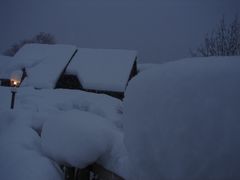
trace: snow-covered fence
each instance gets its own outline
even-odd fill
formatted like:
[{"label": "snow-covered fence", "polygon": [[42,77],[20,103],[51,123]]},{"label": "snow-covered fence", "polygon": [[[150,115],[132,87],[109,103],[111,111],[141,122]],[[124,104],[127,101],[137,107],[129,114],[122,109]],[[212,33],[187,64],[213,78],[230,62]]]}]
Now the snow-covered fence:
[{"label": "snow-covered fence", "polygon": [[96,180],[124,180],[123,178],[112,172],[106,169],[100,165],[95,163],[83,169],[77,169],[73,167],[64,167],[65,179],[66,180],[91,180],[89,179]]}]

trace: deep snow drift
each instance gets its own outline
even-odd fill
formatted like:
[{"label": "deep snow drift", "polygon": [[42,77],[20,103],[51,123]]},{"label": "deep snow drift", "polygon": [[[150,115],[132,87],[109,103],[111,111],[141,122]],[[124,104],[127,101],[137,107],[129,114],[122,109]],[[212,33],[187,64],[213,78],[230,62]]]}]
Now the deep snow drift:
[{"label": "deep snow drift", "polygon": [[[77,90],[68,90],[64,89],[50,90],[36,90],[32,88],[22,87],[19,88],[16,95],[14,111],[9,110],[11,98],[10,88],[6,87],[0,87],[0,135],[1,141],[0,145],[4,146],[5,148],[0,149],[0,153],[4,154],[3,158],[1,162],[5,166],[6,162],[14,161],[15,157],[10,152],[14,153],[11,146],[1,143],[10,141],[12,136],[17,137],[20,142],[17,148],[19,156],[27,157],[27,152],[21,147],[34,147],[34,152],[30,151],[29,156],[36,156],[32,160],[26,161],[24,165],[26,169],[21,170],[22,165],[17,164],[14,168],[2,173],[0,167],[0,173],[3,180],[9,171],[23,173],[18,177],[24,179],[27,169],[32,167],[35,161],[37,169],[41,169],[41,164],[36,163],[46,160],[45,164],[46,168],[49,167],[49,171],[38,178],[43,179],[47,179],[57,175],[61,178],[61,174],[49,165],[47,161],[51,162],[50,158],[62,164],[67,164],[71,166],[83,167],[94,161],[123,177],[128,177],[128,155],[123,142],[122,123],[122,102],[115,98],[105,95],[84,92]],[[32,136],[25,136],[26,133],[19,133],[10,127],[13,122],[16,128],[20,127],[32,132],[36,135],[36,140],[29,140]],[[33,177],[38,174],[32,170],[33,175],[25,176],[31,179],[38,179]],[[6,149],[9,149],[9,156],[6,155]],[[37,137],[42,131],[42,138]],[[36,153],[40,153],[41,157],[37,157]],[[44,125],[44,131],[41,130]],[[60,141],[55,141],[54,138]],[[59,179],[56,177],[53,179]]]},{"label": "deep snow drift", "polygon": [[42,154],[41,149],[41,139],[35,130],[31,126],[28,120],[30,120],[32,116],[32,113],[28,111],[16,110],[18,111],[6,110],[0,110],[0,160],[0,179],[7,180],[11,180],[15,179],[22,180],[30,179],[39,180],[63,180],[63,174],[57,164],[46,157]]},{"label": "deep snow drift", "polygon": [[43,127],[42,134],[42,147],[45,153],[52,159],[61,164],[69,165],[74,167],[83,168],[95,162],[104,154],[110,151],[114,143],[115,137],[116,132],[115,127],[106,120],[96,115],[76,110],[64,112],[51,116],[53,119],[46,122]]},{"label": "deep snow drift", "polygon": [[20,88],[16,98],[16,108],[26,108],[31,109],[38,112],[59,111],[66,111],[74,109],[76,110],[88,112],[98,115],[108,120],[116,125],[116,126],[121,127],[122,125],[122,102],[118,99],[102,94],[90,93],[78,90],[74,90],[60,89],[50,90],[46,89],[42,90],[35,90],[32,88]]},{"label": "deep snow drift", "polygon": [[124,121],[125,141],[130,154],[130,158],[133,163],[133,175],[132,179],[166,179],[170,180],[183,179],[240,179],[240,174],[239,170],[240,162],[240,143],[239,139],[240,135],[240,70],[240,57],[229,57],[223,58],[200,58],[183,60],[169,63],[142,72],[133,80],[129,84],[124,102]]}]

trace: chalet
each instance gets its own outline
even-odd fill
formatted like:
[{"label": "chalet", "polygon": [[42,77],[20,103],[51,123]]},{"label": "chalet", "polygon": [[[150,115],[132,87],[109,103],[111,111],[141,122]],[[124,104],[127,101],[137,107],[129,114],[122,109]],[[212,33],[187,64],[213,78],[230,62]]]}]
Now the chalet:
[{"label": "chalet", "polygon": [[[10,74],[14,71],[23,70],[23,80],[20,86],[30,86],[39,89],[47,88],[50,89],[55,88],[78,89],[90,92],[106,94],[122,99],[129,80],[137,74],[137,52],[128,50],[106,49],[88,49],[80,48],[70,45],[65,45],[27,44],[17,52],[15,56],[11,58],[11,63],[8,63],[4,71],[0,69],[0,80],[2,80],[2,85],[10,85]],[[8,75],[1,76],[1,72],[5,71],[6,71]]]},{"label": "chalet", "polygon": [[68,65],[57,83],[56,88],[66,88],[79,89],[90,92],[107,94],[121,99],[124,97],[124,93],[129,80],[137,74],[137,54],[135,51],[125,50],[101,49],[87,49],[79,48],[76,54]]},{"label": "chalet", "polygon": [[57,45],[35,44],[27,44],[17,52],[15,56],[11,58],[11,63],[8,63],[0,75],[0,79],[2,76],[10,81],[10,74],[16,71],[23,70],[23,80],[21,86],[31,86],[37,89],[49,88],[47,89],[55,88],[55,85],[66,64],[70,61],[77,49],[75,46],[67,45]]}]

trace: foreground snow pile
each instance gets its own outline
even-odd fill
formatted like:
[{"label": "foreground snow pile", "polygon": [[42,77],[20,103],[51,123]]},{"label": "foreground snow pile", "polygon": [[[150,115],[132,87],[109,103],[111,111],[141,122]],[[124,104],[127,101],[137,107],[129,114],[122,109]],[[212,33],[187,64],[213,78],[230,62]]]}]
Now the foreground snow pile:
[{"label": "foreground snow pile", "polygon": [[36,131],[35,131],[28,125],[27,120],[22,118],[27,118],[31,117],[31,112],[29,115],[26,111],[22,111],[0,111],[0,149],[0,179],[7,180],[11,180],[15,179],[22,180],[30,179],[39,180],[52,180],[54,179],[59,180],[63,180],[63,174],[60,170],[58,166],[54,162],[50,160],[41,153],[41,140]]},{"label": "foreground snow pile", "polygon": [[[22,141],[29,138],[23,135],[19,135],[16,131],[9,130],[13,121],[16,126],[24,126],[33,129],[35,134],[43,134],[38,143],[32,142],[31,144],[42,144],[46,154],[57,162],[79,167],[83,167],[96,160],[99,164],[123,177],[127,177],[128,161],[128,155],[123,142],[122,123],[122,102],[119,100],[106,95],[83,92],[78,90],[65,90],[61,89],[53,90],[36,90],[32,88],[24,87],[19,88],[16,95],[14,111],[9,110],[11,97],[9,88],[4,87],[0,87],[0,135],[8,131]],[[6,158],[1,162],[4,163],[11,161]],[[18,171],[18,167],[14,167],[11,172]],[[56,143],[60,143],[58,147],[62,145],[59,149],[55,147]],[[42,153],[42,148],[37,150]],[[56,137],[56,142],[52,139]],[[44,131],[42,132],[42,127],[44,127]],[[53,143],[47,143],[52,140]],[[29,146],[28,142],[27,145],[20,146]],[[5,136],[8,141],[7,136]],[[0,172],[1,175],[1,167]]]},{"label": "foreground snow pile", "polygon": [[239,139],[240,135],[240,73],[240,57],[230,57],[228,58],[202,58],[185,60],[168,63],[158,67],[143,72],[129,84],[124,102],[124,127],[127,147],[130,153],[130,158],[134,165],[132,179],[218,179],[240,179],[240,174],[239,170],[240,162],[240,143]]},{"label": "foreground snow pile", "polygon": [[122,116],[121,112],[122,106],[122,102],[119,100],[106,95],[95,94],[77,90],[68,90],[64,89],[48,90],[35,90],[31,88],[20,88],[17,94],[16,107],[22,107],[34,110],[32,111],[43,112],[66,111],[74,109],[76,110],[89,112],[100,116],[107,119],[111,122],[120,127],[122,122],[121,123]]},{"label": "foreground snow pile", "polygon": [[83,168],[90,164],[95,162],[100,156],[109,151],[112,147],[116,130],[114,131],[115,127],[106,120],[96,115],[91,114],[86,112],[82,112],[75,110],[66,112],[57,114],[59,115],[51,116],[56,120],[48,121],[44,124],[42,134],[42,147],[45,153],[52,159],[61,164],[69,165],[80,168]]}]

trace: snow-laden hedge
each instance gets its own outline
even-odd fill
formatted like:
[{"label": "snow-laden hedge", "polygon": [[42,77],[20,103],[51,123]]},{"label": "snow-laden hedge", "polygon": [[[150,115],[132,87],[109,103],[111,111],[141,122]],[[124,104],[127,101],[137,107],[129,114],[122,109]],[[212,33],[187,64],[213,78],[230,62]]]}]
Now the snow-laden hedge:
[{"label": "snow-laden hedge", "polygon": [[133,179],[166,179],[170,180],[183,179],[240,179],[240,130],[240,57],[212,58],[202,58],[183,60],[169,63],[161,65],[143,72],[129,83],[124,101],[124,118],[125,140],[134,168]]},{"label": "snow-laden hedge", "polygon": [[64,176],[58,165],[54,162],[46,157],[41,151],[41,139],[38,134],[35,130],[31,128],[29,119],[31,118],[32,114],[25,111],[20,110],[16,111],[0,111],[0,180],[25,180],[29,179],[40,180],[63,180]]}]

